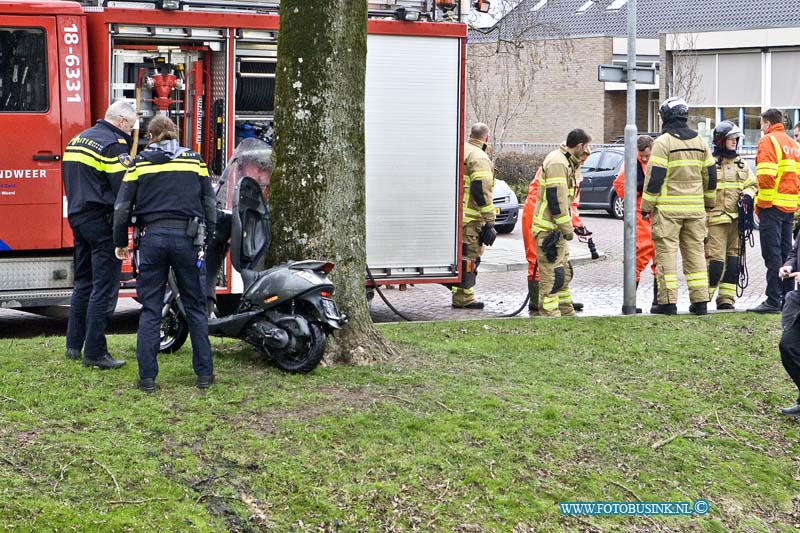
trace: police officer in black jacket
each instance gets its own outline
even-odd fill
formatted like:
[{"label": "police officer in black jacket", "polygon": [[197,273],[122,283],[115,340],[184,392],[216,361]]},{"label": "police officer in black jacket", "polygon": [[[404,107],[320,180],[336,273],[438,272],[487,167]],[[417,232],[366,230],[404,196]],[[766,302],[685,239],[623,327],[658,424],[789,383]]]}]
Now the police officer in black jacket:
[{"label": "police officer in black jacket", "polygon": [[136,157],[134,165],[126,174],[115,204],[114,221],[114,241],[117,258],[128,257],[127,230],[132,214],[143,233],[140,240],[138,260],[137,295],[142,306],[137,337],[137,359],[139,367],[139,388],[147,393],[155,391],[155,379],[158,373],[157,355],[160,341],[161,310],[170,267],[174,272],[188,320],[193,354],[193,367],[197,377],[197,388],[207,389],[214,381],[212,353],[209,341],[205,299],[205,266],[202,260],[202,243],[197,244],[197,222],[205,224],[206,235],[213,235],[216,218],[216,204],[207,168],[200,155],[178,145],[175,125],[166,116],[156,116],[149,123],[147,136],[150,144]]},{"label": "police officer in black jacket", "polygon": [[[793,282],[795,289],[785,294],[785,301],[782,308],[782,322],[783,332],[779,345],[782,364],[800,392],[800,291]],[[781,280],[795,282],[800,281],[800,255],[798,251],[800,244],[800,239],[796,239],[785,264],[779,269],[778,273]],[[781,414],[792,417],[800,417],[800,395],[798,395],[797,404],[781,410]]]},{"label": "police officer in black jacket", "polygon": [[108,353],[105,332],[118,293],[121,262],[115,258],[112,236],[112,221],[114,202],[130,160],[128,153],[131,143],[130,132],[136,121],[136,113],[130,105],[119,100],[109,107],[103,120],[98,120],[95,126],[80,133],[68,143],[64,153],[62,171],[68,206],[68,219],[74,238],[74,286],[70,306],[66,345],[66,357],[78,361],[83,348],[83,365],[111,369],[124,365],[124,361],[113,359]]}]

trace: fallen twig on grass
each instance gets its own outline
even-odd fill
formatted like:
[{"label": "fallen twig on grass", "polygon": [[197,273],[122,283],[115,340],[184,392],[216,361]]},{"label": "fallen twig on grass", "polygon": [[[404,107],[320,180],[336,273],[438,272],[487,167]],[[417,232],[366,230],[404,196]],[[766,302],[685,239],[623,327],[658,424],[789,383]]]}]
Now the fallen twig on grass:
[{"label": "fallen twig on grass", "polygon": [[150,502],[155,501],[166,501],[170,498],[162,497],[155,497],[151,498],[136,500],[111,500],[106,502],[106,504],[111,505],[137,504],[141,504]]},{"label": "fallen twig on grass", "polygon": [[684,436],[690,430],[685,429],[661,441],[654,443],[651,447],[654,451],[661,447],[675,440],[680,437]]},{"label": "fallen twig on grass", "polygon": [[723,426],[721,422],[717,410],[714,411],[716,417],[717,423],[723,433],[736,442],[751,449],[762,453],[766,453],[765,450],[757,446],[751,444],[738,438],[732,434]]},{"label": "fallen twig on grass", "polygon": [[392,398],[406,403],[413,406],[414,404],[413,402],[407,399],[403,398],[399,396],[391,395],[385,395],[385,397]]},{"label": "fallen twig on grass", "polygon": [[118,497],[121,498],[121,491],[118,483],[115,476],[108,468],[108,467],[101,463],[95,459],[92,459],[93,462],[104,469],[108,473],[112,479],[114,483]]},{"label": "fallen twig on grass", "polygon": [[73,460],[66,464],[61,467],[60,472],[59,479],[54,483],[52,491],[55,493],[56,490],[59,483],[64,479],[64,475],[69,466],[71,466],[78,459],[73,459]]},{"label": "fallen twig on grass", "polygon": [[448,411],[448,412],[453,413],[454,411],[446,405],[440,401],[437,400],[436,403],[441,407]]},{"label": "fallen twig on grass", "polygon": [[22,406],[30,415],[34,411],[25,404],[11,397],[3,395],[0,395],[0,399],[16,403]]},{"label": "fallen twig on grass", "polygon": [[6,463],[14,468],[23,472],[36,484],[37,481],[33,474],[25,467],[21,465],[16,464],[15,462],[8,458],[4,456],[0,455],[0,459],[1,459]]},{"label": "fallen twig on grass", "polygon": [[633,490],[623,485],[622,484],[612,480],[610,480],[611,483],[621,488],[627,492],[635,497],[639,502],[643,501]]}]

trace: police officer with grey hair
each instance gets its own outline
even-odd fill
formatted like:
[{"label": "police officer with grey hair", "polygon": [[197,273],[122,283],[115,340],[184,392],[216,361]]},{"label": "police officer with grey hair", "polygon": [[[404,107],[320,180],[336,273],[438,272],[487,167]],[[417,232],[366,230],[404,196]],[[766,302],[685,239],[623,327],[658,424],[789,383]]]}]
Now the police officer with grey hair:
[{"label": "police officer with grey hair", "polygon": [[70,305],[66,344],[66,358],[79,361],[83,349],[83,365],[113,370],[123,365],[125,361],[113,359],[108,353],[105,331],[119,288],[121,262],[115,258],[112,240],[112,222],[114,201],[131,160],[128,154],[132,141],[130,134],[136,122],[136,113],[130,104],[118,100],[108,108],[104,119],[100,120],[92,127],[80,133],[69,142],[64,152],[62,170],[67,200],[68,219],[74,238],[74,285]]}]

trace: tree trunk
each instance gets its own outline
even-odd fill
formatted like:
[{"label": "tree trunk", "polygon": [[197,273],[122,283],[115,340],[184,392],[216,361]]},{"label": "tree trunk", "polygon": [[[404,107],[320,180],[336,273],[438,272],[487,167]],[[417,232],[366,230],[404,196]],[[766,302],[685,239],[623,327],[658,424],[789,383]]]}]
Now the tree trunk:
[{"label": "tree trunk", "polygon": [[330,260],[336,263],[332,278],[336,289],[334,299],[350,321],[328,344],[327,353],[330,361],[355,363],[380,360],[390,349],[371,321],[364,288],[366,257],[364,104],[366,66],[367,4],[364,0],[281,0],[278,48],[274,152],[275,166],[270,185],[269,199],[273,238],[271,252],[271,262],[306,259]]}]

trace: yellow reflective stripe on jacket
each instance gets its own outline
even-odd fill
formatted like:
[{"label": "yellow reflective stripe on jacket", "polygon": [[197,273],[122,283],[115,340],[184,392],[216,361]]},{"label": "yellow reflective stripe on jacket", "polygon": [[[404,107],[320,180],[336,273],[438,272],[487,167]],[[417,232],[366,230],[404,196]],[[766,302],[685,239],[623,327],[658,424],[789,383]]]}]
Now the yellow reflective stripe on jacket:
[{"label": "yellow reflective stripe on jacket", "polygon": [[658,197],[654,195],[647,192],[643,192],[642,196],[643,200],[645,200],[649,202],[655,202],[658,198]]},{"label": "yellow reflective stripe on jacket", "polygon": [[787,194],[783,193],[776,193],[772,200],[774,206],[791,207],[797,207],[798,203],[798,195]]},{"label": "yellow reflective stripe on jacket", "polygon": [[668,212],[673,213],[696,213],[700,210],[704,210],[704,203],[693,205],[670,205],[658,204],[659,211],[664,213]]},{"label": "yellow reflective stripe on jacket", "polygon": [[554,223],[557,225],[560,225],[565,223],[569,221],[570,219],[570,215],[566,215],[560,216],[554,219]]},{"label": "yellow reflective stripe on jacket", "polygon": [[106,168],[106,164],[95,157],[84,153],[65,151],[62,161],[67,162],[74,162],[82,164],[101,172],[104,172]]},{"label": "yellow reflective stripe on jacket", "polygon": [[203,169],[200,165],[200,161],[196,160],[176,160],[152,166],[144,166],[140,168],[137,163],[137,172],[139,176],[162,172],[190,172],[197,173],[203,176]]},{"label": "yellow reflective stripe on jacket", "polygon": [[656,156],[651,156],[650,161],[652,161],[654,165],[660,166],[664,168],[667,168],[669,163],[668,159]]},{"label": "yellow reflective stripe on jacket", "polygon": [[476,179],[484,177],[493,178],[493,173],[489,171],[475,171],[469,175],[470,181]]},{"label": "yellow reflective stripe on jacket", "polygon": [[549,178],[543,178],[542,181],[543,185],[546,187],[561,185],[567,185],[567,177],[551,177]]},{"label": "yellow reflective stripe on jacket", "polygon": [[494,211],[495,208],[494,207],[493,203],[491,203],[485,206],[484,206],[480,209],[480,213],[488,213]]},{"label": "yellow reflective stripe on jacket", "polygon": [[660,196],[657,200],[658,205],[672,204],[679,205],[699,204],[704,205],[704,194],[699,194],[697,195],[666,196],[664,195]]},{"label": "yellow reflective stripe on jacket", "polygon": [[[773,176],[775,179],[773,189],[759,189],[757,196],[757,200],[762,200],[766,202],[772,202],[773,205],[787,207],[797,206],[798,198],[795,194],[793,200],[787,200],[787,195],[778,193],[781,178],[783,174],[789,168],[784,163],[783,151],[779,142],[774,135],[770,135],[769,137],[773,145],[778,163],[771,163],[763,162],[757,164],[757,175]],[[791,166],[794,167],[794,160]]]},{"label": "yellow reflective stripe on jacket", "polygon": [[705,166],[704,161],[697,159],[681,159],[668,162],[667,167],[668,168],[682,167],[691,166],[701,168]]}]

